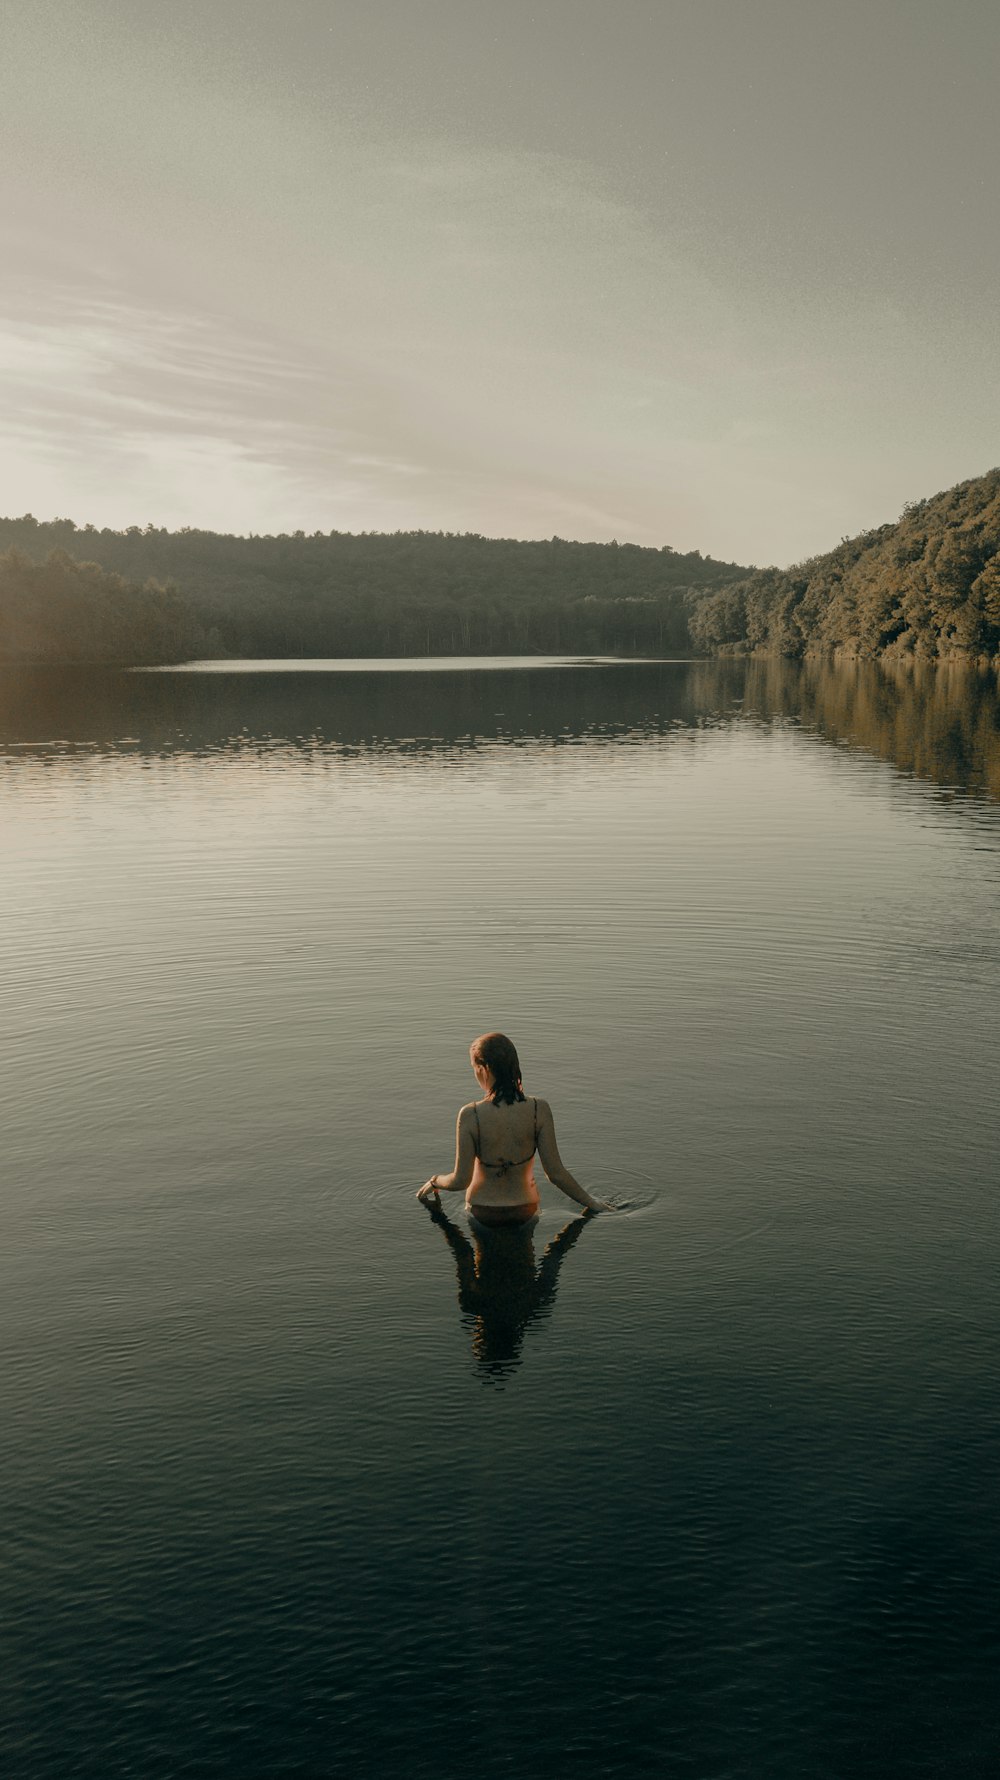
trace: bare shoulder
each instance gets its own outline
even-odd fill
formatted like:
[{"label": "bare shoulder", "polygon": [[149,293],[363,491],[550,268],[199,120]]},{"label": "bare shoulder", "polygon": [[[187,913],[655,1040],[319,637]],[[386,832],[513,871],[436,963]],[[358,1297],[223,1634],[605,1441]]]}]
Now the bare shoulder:
[{"label": "bare shoulder", "polygon": [[552,1121],[552,1111],[550,1103],[544,1097],[535,1097],[537,1110],[537,1115],[539,1122],[545,1120]]},{"label": "bare shoulder", "polygon": [[462,1106],[459,1111],[458,1118],[460,1122],[468,1123],[474,1121],[476,1116],[476,1103],[470,1102]]}]

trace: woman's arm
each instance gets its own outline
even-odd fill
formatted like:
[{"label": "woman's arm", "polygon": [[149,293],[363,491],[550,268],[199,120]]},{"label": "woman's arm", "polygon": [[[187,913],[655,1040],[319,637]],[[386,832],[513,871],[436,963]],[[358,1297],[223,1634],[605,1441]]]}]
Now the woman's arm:
[{"label": "woman's arm", "polygon": [[540,1098],[537,1102],[538,1114],[538,1155],[547,1178],[570,1198],[587,1209],[596,1212],[612,1209],[602,1202],[594,1199],[575,1179],[562,1162],[556,1141],[552,1111],[547,1101]]},{"label": "woman's arm", "polygon": [[456,1130],[456,1155],[454,1167],[450,1174],[442,1176],[434,1175],[419,1189],[416,1196],[423,1202],[427,1202],[431,1196],[441,1191],[465,1191],[471,1182],[475,1160],[474,1123],[475,1119],[474,1108],[471,1103],[461,1109],[458,1116]]}]

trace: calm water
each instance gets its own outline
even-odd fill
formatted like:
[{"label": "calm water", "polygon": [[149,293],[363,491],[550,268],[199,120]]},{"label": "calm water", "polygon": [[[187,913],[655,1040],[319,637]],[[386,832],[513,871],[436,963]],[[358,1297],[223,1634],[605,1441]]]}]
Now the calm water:
[{"label": "calm water", "polygon": [[[0,1762],[4,1776],[225,1780],[693,1775],[694,1780],[995,1776],[998,1768],[1000,1345],[996,1047],[1000,949],[1000,725],[994,685],[972,678],[689,664],[396,669],[384,662],[353,671],[0,676],[3,1201]],[[450,1167],[455,1109],[473,1093],[467,1042],[492,1025],[516,1037],[531,1090],[550,1096],[568,1166],[626,1209],[582,1225],[551,1187],[533,1241],[472,1254],[463,1215],[444,1233],[412,1198],[429,1171]]]}]

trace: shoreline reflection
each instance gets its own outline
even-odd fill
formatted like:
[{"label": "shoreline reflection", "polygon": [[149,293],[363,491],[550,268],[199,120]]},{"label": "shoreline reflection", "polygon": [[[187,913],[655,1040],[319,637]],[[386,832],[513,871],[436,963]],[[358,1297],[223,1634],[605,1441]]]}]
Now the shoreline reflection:
[{"label": "shoreline reflection", "polygon": [[695,732],[747,723],[802,726],[831,746],[856,748],[891,763],[902,775],[929,781],[947,790],[1000,801],[1000,695],[995,675],[965,665],[752,658],[681,662],[540,663],[529,668],[501,664],[490,674],[466,662],[415,670],[400,663],[327,672],[278,671],[133,674],[108,670],[0,669],[0,752],[10,759],[137,755],[167,760],[297,755],[317,760],[371,756],[428,760],[493,746],[565,748],[582,743],[621,747],[652,741],[671,746]]}]

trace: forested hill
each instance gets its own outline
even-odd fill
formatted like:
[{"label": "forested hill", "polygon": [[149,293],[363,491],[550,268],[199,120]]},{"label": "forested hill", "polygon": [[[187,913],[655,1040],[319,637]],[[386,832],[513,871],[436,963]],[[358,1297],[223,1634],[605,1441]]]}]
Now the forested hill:
[{"label": "forested hill", "polygon": [[838,548],[787,570],[762,570],[698,603],[692,612],[691,639],[699,651],[755,652],[795,656],[840,650],[859,657],[963,658],[1000,665],[1000,468],[927,500],[907,505],[899,522],[842,542]]},{"label": "forested hill", "polygon": [[171,587],[132,584],[92,562],[81,562],[62,550],[52,551],[39,563],[20,551],[10,550],[0,556],[0,666],[103,664],[122,666],[176,662],[211,653],[218,641],[199,621],[191,605]]},{"label": "forested hill", "polygon": [[[0,521],[0,610],[0,660],[118,660],[142,645],[137,635],[109,646],[108,605],[120,609],[124,587],[159,605],[158,658],[177,661],[196,648],[235,656],[282,657],[559,652],[689,652],[688,616],[699,600],[747,574],[746,568],[690,553],[625,544],[583,544],[555,538],[537,543],[425,532],[382,534],[323,533],[241,537],[194,530],[80,528],[66,519],[42,524],[30,517]],[[71,569],[84,561],[119,579],[110,591],[91,576],[90,592],[104,614],[94,633],[92,655],[86,655],[86,614],[81,610],[72,618],[73,651],[60,653],[59,630],[69,624]],[[165,598],[171,600],[178,634],[170,647],[160,622]],[[6,621],[12,583],[17,582],[17,635]],[[47,577],[59,586],[51,611],[45,606]],[[86,600],[87,588],[78,577],[77,592]],[[28,577],[29,563],[45,567]],[[147,647],[135,659],[150,659]]]}]

